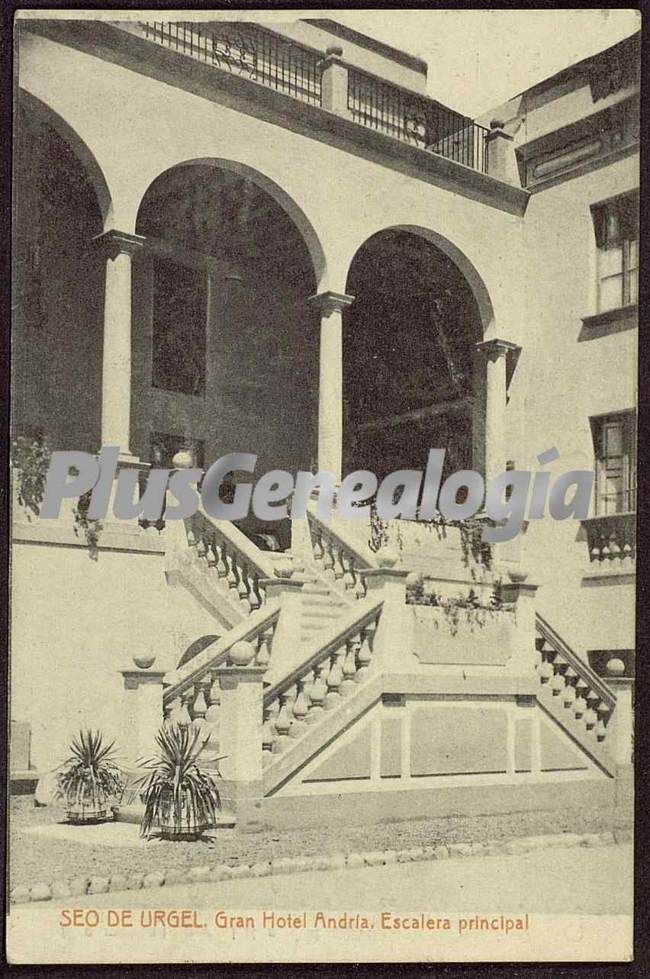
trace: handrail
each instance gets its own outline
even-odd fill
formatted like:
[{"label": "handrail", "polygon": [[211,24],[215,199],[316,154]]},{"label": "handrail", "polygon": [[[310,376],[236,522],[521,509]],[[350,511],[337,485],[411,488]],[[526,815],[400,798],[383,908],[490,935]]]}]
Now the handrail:
[{"label": "handrail", "polygon": [[378,600],[374,597],[365,599],[352,606],[346,617],[328,632],[314,640],[312,651],[304,658],[302,662],[282,679],[271,686],[264,693],[263,704],[266,709],[274,700],[291,687],[307,673],[316,667],[325,659],[340,648],[346,640],[358,634],[360,630],[377,620],[383,606],[383,599]]},{"label": "handrail", "polygon": [[252,613],[241,623],[233,628],[224,636],[213,643],[182,667],[174,672],[174,681],[164,691],[163,698],[164,704],[176,698],[205,675],[210,670],[225,663],[230,650],[235,643],[241,641],[250,641],[264,635],[277,623],[280,610],[276,603],[268,603],[264,607]]},{"label": "handrail", "polygon": [[550,625],[540,614],[536,612],[536,631],[553,647],[556,652],[560,653],[575,671],[610,709],[616,705],[616,697],[614,693],[592,668],[571,649]]},{"label": "handrail", "polygon": [[262,551],[240,530],[230,520],[212,518],[200,504],[197,512],[210,527],[217,532],[233,546],[257,572],[260,577],[274,578],[275,561],[268,557],[268,552]]},{"label": "handrail", "polygon": [[357,541],[351,541],[349,536],[344,536],[340,528],[336,530],[332,523],[325,522],[318,516],[317,509],[317,504],[310,500],[307,505],[307,517],[309,521],[318,524],[319,528],[331,537],[335,539],[336,543],[345,548],[355,559],[362,568],[374,568],[378,567],[377,561],[370,551],[364,554],[360,548]]}]

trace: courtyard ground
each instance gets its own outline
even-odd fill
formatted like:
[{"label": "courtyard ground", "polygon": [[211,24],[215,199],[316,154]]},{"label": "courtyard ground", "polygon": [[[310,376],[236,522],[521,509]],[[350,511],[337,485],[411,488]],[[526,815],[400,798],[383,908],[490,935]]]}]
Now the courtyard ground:
[{"label": "courtyard ground", "polygon": [[610,813],[575,810],[501,814],[497,816],[468,817],[462,816],[404,821],[373,825],[328,826],[325,815],[322,827],[279,832],[264,830],[254,833],[242,833],[234,829],[221,829],[206,840],[194,842],[141,841],[136,826],[124,824],[84,827],[58,826],[63,818],[62,810],[55,807],[35,807],[33,796],[16,796],[10,800],[10,821],[9,874],[11,887],[76,877],[106,877],[127,872],[134,874],[173,869],[186,870],[194,866],[216,863],[235,865],[288,857],[315,856],[458,843],[506,840],[516,837],[566,833],[597,833],[612,830]]}]

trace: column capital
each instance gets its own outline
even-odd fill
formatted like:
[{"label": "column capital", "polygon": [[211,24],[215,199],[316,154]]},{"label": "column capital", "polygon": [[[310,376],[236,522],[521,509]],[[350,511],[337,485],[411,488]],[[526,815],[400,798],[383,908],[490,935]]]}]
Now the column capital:
[{"label": "column capital", "polygon": [[494,338],[481,341],[475,344],[475,349],[480,352],[485,354],[489,359],[494,360],[507,356],[508,352],[518,350],[520,346],[512,342],[498,338]]},{"label": "column capital", "polygon": [[308,298],[308,302],[317,307],[323,315],[327,316],[336,311],[340,312],[354,301],[355,297],[350,295],[329,291],[325,291]]},{"label": "column capital", "polygon": [[142,248],[146,240],[144,236],[137,235],[119,231],[115,229],[112,229],[92,238],[92,243],[105,251],[107,257],[114,259],[120,254],[126,253],[132,256]]}]

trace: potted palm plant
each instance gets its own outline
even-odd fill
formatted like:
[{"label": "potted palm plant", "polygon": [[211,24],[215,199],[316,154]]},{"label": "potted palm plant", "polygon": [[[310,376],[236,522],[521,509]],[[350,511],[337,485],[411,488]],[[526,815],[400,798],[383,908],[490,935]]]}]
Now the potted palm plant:
[{"label": "potted palm plant", "polygon": [[145,808],[141,824],[141,836],[150,837],[155,830],[162,839],[176,840],[198,839],[206,829],[216,826],[216,815],[222,804],[214,776],[198,767],[197,760],[205,745],[199,729],[192,725],[171,724],[161,728],[155,740],[159,750],[157,756],[143,763],[148,772],[142,779],[142,798]]},{"label": "potted palm plant", "polygon": [[102,822],[113,817],[108,815],[107,802],[111,797],[119,795],[123,788],[124,781],[122,773],[114,758],[114,742],[106,745],[100,732],[82,731],[72,740],[70,748],[71,754],[63,764],[57,776],[57,795],[64,800],[68,822],[81,824]]}]

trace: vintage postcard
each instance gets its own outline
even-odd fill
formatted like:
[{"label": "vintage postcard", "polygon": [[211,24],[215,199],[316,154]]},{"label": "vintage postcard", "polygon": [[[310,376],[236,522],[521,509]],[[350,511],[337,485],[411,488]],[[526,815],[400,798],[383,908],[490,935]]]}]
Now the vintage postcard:
[{"label": "vintage postcard", "polygon": [[11,963],[625,961],[632,959],[636,507],[640,17],[636,9],[439,10],[19,10],[15,20],[13,215],[10,729],[7,954]]}]

